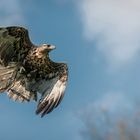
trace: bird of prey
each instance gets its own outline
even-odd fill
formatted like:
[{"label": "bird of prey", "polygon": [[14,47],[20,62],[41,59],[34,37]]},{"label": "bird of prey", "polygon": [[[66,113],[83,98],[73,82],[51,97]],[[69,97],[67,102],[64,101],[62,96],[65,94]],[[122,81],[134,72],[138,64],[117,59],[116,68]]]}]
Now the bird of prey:
[{"label": "bird of prey", "polygon": [[8,96],[15,101],[23,102],[33,100],[37,101],[38,94],[42,95],[41,96],[37,105],[36,114],[40,114],[42,117],[47,114],[51,112],[53,109],[57,107],[63,98],[67,82],[68,76],[68,68],[66,63],[61,63],[53,62],[49,57],[49,52],[55,48],[53,45],[45,44],[38,46],[34,45],[29,39],[28,30],[22,27],[14,26],[9,27],[4,27],[0,28],[0,93],[7,93]]}]

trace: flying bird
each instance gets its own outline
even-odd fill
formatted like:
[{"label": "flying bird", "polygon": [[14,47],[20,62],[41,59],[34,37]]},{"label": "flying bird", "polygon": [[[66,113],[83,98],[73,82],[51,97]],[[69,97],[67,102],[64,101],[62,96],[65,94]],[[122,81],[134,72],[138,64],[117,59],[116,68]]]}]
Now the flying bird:
[{"label": "flying bird", "polygon": [[[49,44],[45,44],[38,46],[34,45],[30,40],[28,33],[28,30],[22,27],[13,26],[9,27],[4,27],[0,28],[0,93],[7,93],[8,96],[15,101],[23,102],[27,101],[28,102],[32,100],[37,101],[38,101],[38,105],[37,104],[36,114],[40,114],[42,117],[47,114],[51,112],[53,109],[57,107],[63,98],[68,78],[68,68],[66,63],[60,63],[52,61],[49,56],[49,52],[56,48],[54,46]],[[39,101],[38,100],[38,95],[41,94]]]}]

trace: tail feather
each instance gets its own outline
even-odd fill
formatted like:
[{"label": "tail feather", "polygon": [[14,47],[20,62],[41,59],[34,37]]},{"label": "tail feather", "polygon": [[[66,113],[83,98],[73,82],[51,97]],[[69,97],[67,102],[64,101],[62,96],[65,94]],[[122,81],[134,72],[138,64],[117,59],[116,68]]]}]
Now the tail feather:
[{"label": "tail feather", "polygon": [[20,80],[14,82],[12,86],[7,92],[9,97],[15,101],[23,102],[26,101],[28,102],[32,99],[36,101],[37,99],[37,94],[38,93],[27,90],[25,84],[22,83],[25,83],[25,79],[23,77],[22,79],[18,79]]},{"label": "tail feather", "polygon": [[17,63],[10,63],[7,67],[0,65],[0,90],[1,94],[3,92],[7,92],[8,97],[14,100],[15,101],[23,102],[26,101],[30,101],[32,99],[36,101],[37,99],[37,93],[32,91],[31,90],[31,89],[27,87],[30,86],[32,83],[29,81],[27,79],[25,75],[20,74],[19,69],[20,69]]},{"label": "tail feather", "polygon": [[16,91],[12,89],[10,89],[7,94],[9,98],[14,100],[15,101],[23,102],[28,101],[30,100],[25,96],[20,93],[19,93]]}]

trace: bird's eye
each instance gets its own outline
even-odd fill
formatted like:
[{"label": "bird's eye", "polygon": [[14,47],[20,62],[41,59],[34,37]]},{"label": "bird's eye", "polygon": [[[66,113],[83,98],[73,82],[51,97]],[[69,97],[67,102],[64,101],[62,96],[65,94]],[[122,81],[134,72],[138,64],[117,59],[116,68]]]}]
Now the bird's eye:
[{"label": "bird's eye", "polygon": [[49,43],[48,47],[52,46],[50,45]]}]

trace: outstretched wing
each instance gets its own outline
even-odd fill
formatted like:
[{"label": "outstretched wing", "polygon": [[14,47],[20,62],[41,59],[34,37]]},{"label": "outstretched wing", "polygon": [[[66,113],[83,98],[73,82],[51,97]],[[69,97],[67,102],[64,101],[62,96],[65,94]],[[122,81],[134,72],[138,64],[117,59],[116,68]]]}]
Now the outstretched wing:
[{"label": "outstretched wing", "polygon": [[20,73],[22,65],[23,62],[25,57],[26,57],[28,52],[32,47],[33,46],[29,38],[28,31],[25,29],[26,28],[13,26],[14,27],[10,27],[0,28],[0,91],[1,93],[5,91],[7,92],[9,97],[15,100],[23,101],[27,100],[26,101],[30,100],[32,94],[29,93],[31,92],[27,90],[25,85],[27,82],[26,76]]},{"label": "outstretched wing", "polygon": [[39,92],[43,95],[42,96],[39,102],[37,107],[36,114],[41,114],[41,118],[42,117],[46,114],[50,113],[53,109],[57,107],[63,98],[65,89],[66,87],[68,76],[68,72],[66,68],[61,74],[51,79],[46,81],[46,80],[39,81],[41,82],[37,84],[39,85],[38,92]]},{"label": "outstretched wing", "polygon": [[28,35],[28,31],[24,28],[23,27],[19,27],[13,26],[14,27],[10,27],[0,28],[0,64],[6,66],[7,66],[9,62],[22,62],[24,58],[27,54],[27,53],[31,48],[32,44],[30,40]]}]

